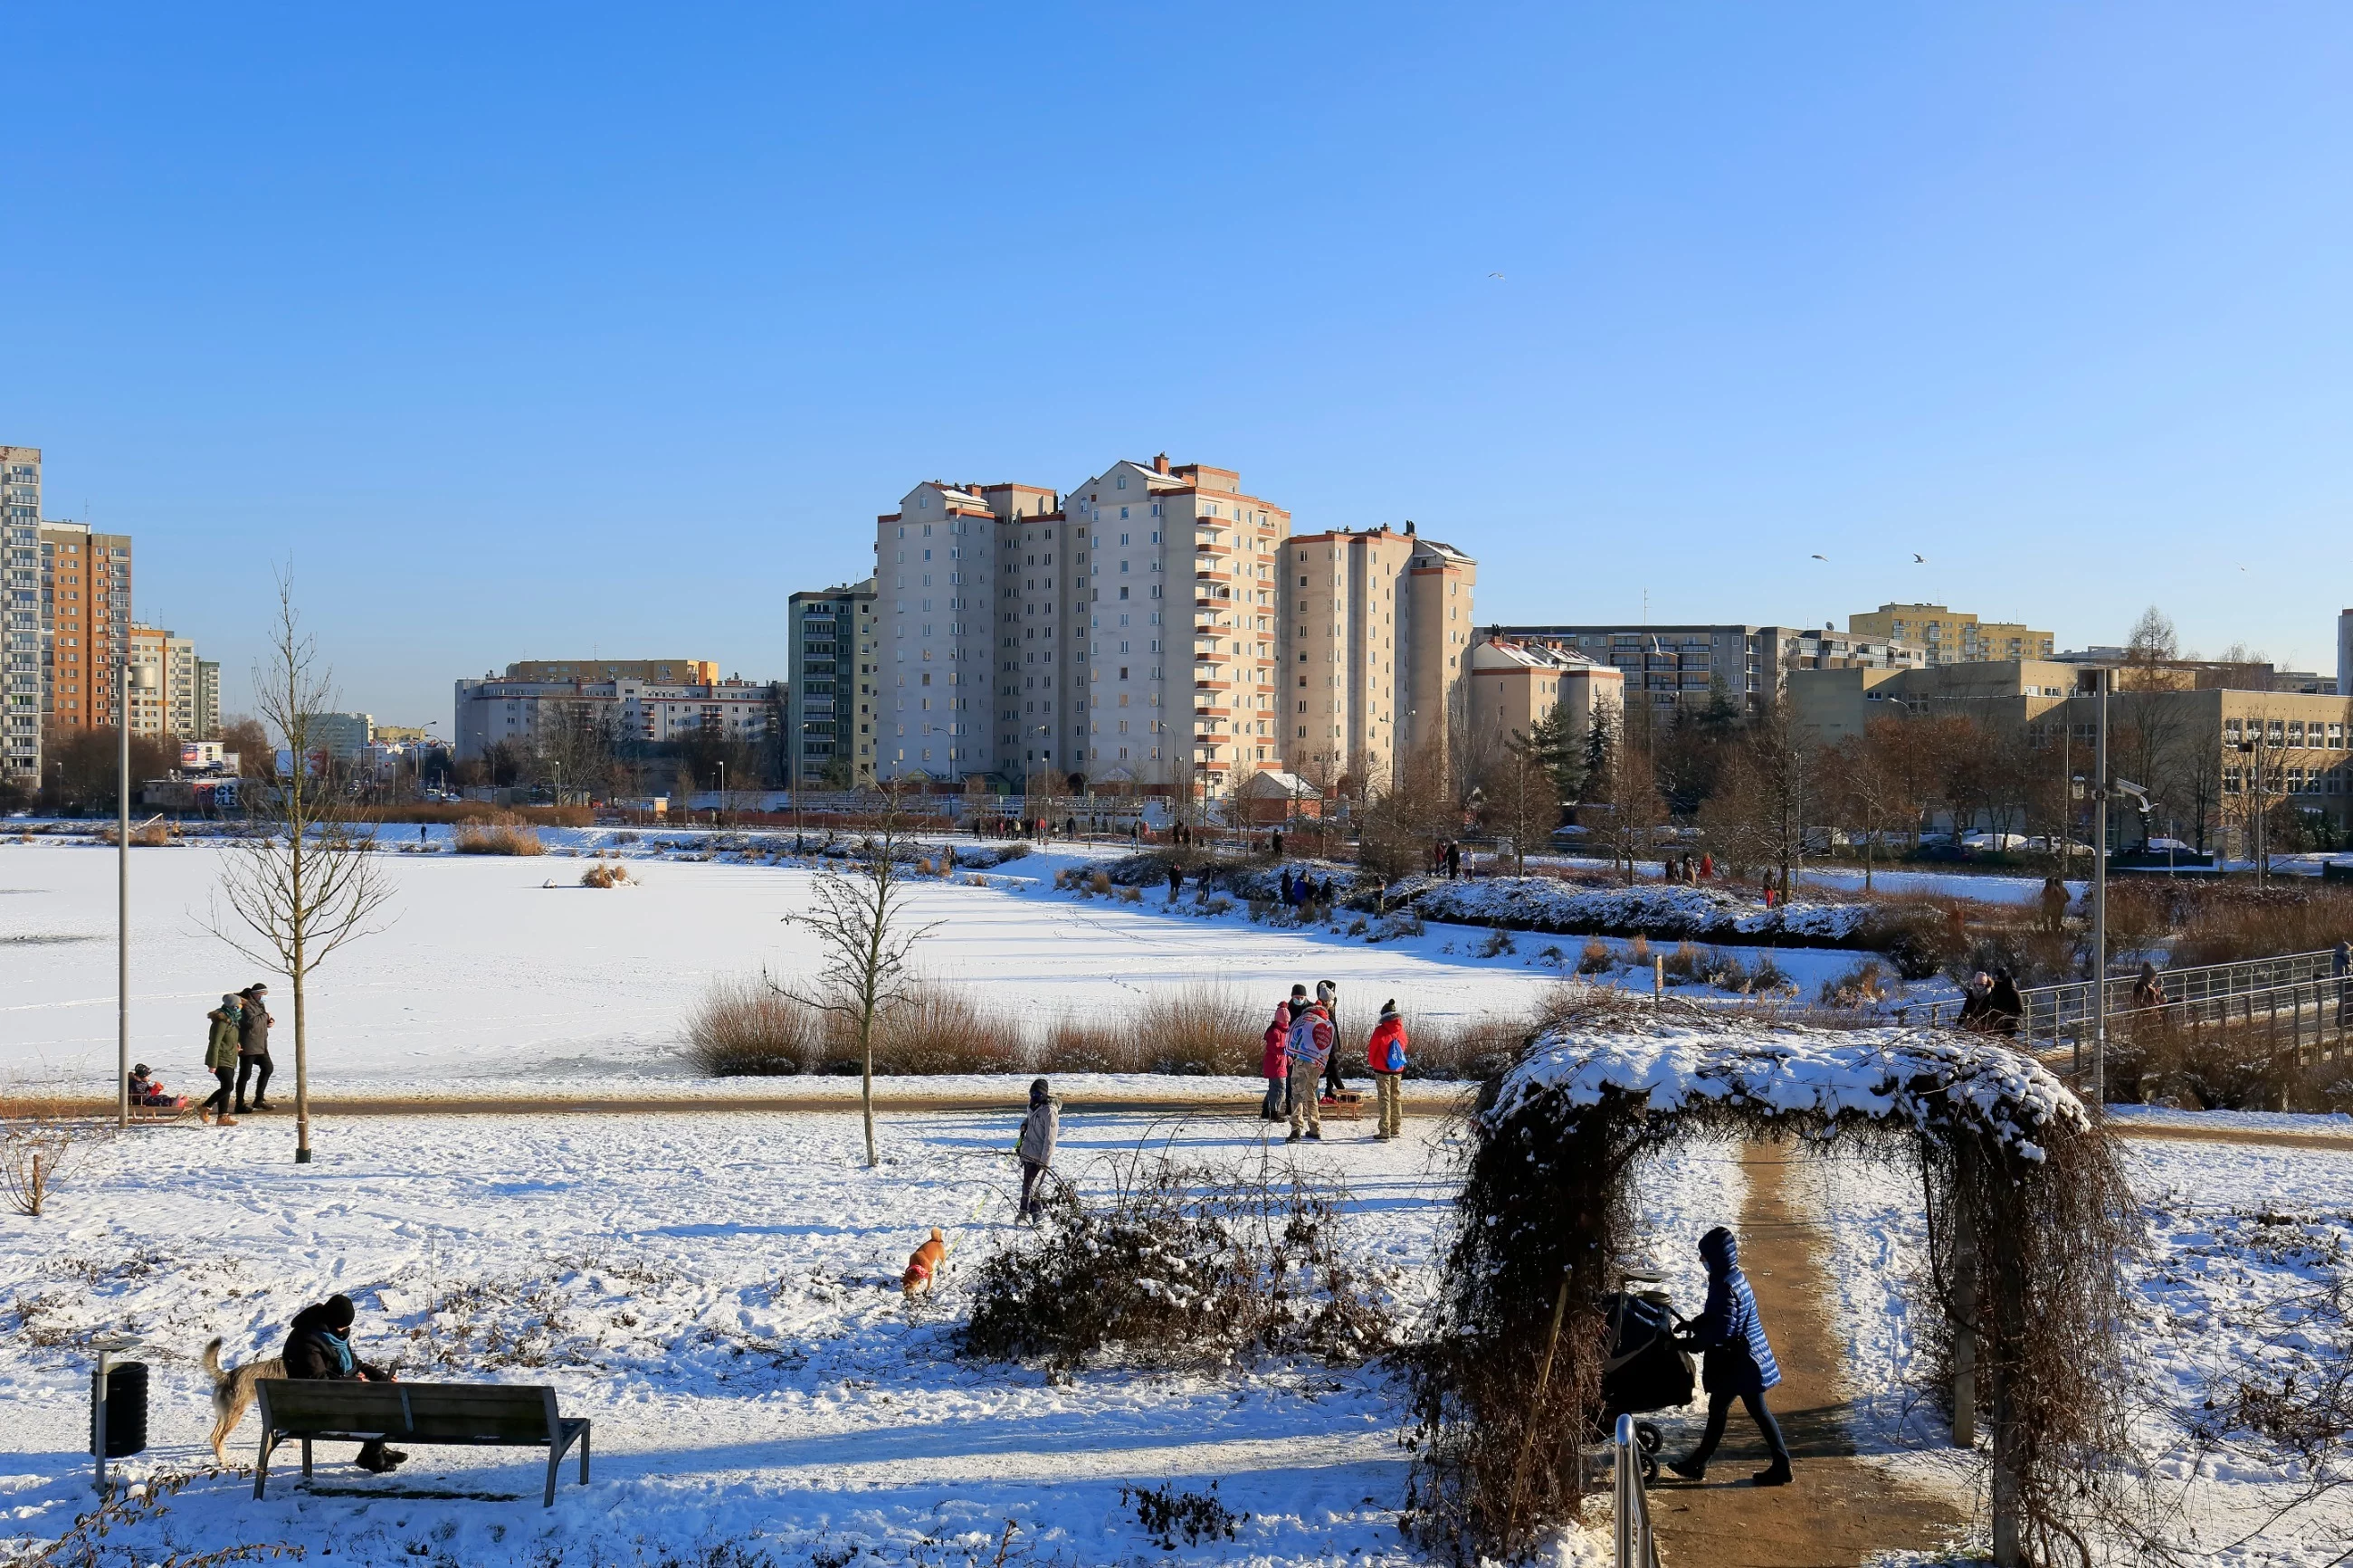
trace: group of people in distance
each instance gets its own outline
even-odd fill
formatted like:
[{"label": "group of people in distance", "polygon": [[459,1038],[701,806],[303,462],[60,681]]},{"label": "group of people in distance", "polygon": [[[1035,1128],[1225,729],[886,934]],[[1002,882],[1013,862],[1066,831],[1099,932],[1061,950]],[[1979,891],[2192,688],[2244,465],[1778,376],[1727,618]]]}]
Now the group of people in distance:
[{"label": "group of people in distance", "polygon": [[[1279,1004],[1263,1037],[1262,1073],[1268,1082],[1261,1114],[1264,1121],[1289,1122],[1288,1142],[1322,1139],[1322,1108],[1337,1102],[1346,1089],[1337,1051],[1337,987],[1332,981],[1322,981],[1311,998],[1304,984],[1293,984],[1289,998]],[[1407,1065],[1408,1036],[1394,999],[1385,1003],[1366,1043],[1366,1066],[1375,1080],[1378,1112],[1376,1140],[1393,1140],[1401,1131],[1401,1082]]]}]

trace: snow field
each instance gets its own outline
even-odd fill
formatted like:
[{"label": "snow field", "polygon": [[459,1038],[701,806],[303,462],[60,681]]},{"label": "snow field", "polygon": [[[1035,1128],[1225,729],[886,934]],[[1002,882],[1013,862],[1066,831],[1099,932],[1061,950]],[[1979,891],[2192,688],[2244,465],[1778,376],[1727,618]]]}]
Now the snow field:
[{"label": "snow field", "polygon": [[[1179,1554],[1229,1563],[1414,1562],[1394,1527],[1405,1484],[1401,1393],[1386,1369],[1272,1363],[1211,1376],[1088,1372],[1058,1384],[1033,1369],[956,1361],[949,1339],[979,1259],[1008,1237],[1016,1176],[1013,1116],[889,1117],[881,1129],[886,1164],[865,1171],[855,1116],[743,1116],[384,1118],[322,1128],[318,1163],[292,1167],[279,1129],[149,1129],[92,1149],[43,1220],[1,1220],[0,1306],[16,1331],[0,1342],[0,1483],[17,1533],[56,1535],[87,1502],[85,1337],[102,1327],[142,1334],[154,1379],[151,1451],[129,1473],[177,1473],[209,1467],[207,1389],[195,1357],[217,1333],[232,1363],[275,1352],[295,1310],[340,1289],[361,1308],[355,1344],[408,1378],[547,1383],[596,1424],[594,1485],[565,1484],[552,1512],[537,1505],[541,1464],[527,1451],[418,1449],[396,1479],[365,1479],[330,1444],[316,1493],[304,1491],[289,1450],[265,1502],[234,1474],[195,1481],[158,1526],[193,1545],[332,1539],[339,1562],[616,1564],[761,1534],[786,1562],[839,1546],[878,1549],[888,1561],[988,1559],[1007,1519],[1017,1521],[1017,1560],[1093,1563],[1159,1559],[1120,1489],[1171,1483],[1252,1515],[1236,1539]],[[1391,1272],[1394,1305],[1408,1319],[1428,1300],[1455,1184],[1447,1124],[1431,1120],[1389,1145],[1335,1123],[1324,1143],[1294,1145],[1303,1166],[1346,1184],[1352,1252]],[[1739,1204],[1738,1167],[1716,1151],[1645,1173],[1641,1208],[1680,1306],[1697,1307],[1696,1237]],[[1082,1186],[1103,1180],[1106,1160],[1148,1140],[1187,1160],[1250,1154],[1263,1137],[1255,1121],[1071,1115],[1056,1166]],[[907,1308],[895,1287],[908,1254],[936,1224],[950,1233],[951,1264],[937,1299]],[[250,1464],[257,1431],[249,1415],[231,1440],[234,1461]],[[418,1489],[483,1494],[492,1500],[396,1496]]]}]

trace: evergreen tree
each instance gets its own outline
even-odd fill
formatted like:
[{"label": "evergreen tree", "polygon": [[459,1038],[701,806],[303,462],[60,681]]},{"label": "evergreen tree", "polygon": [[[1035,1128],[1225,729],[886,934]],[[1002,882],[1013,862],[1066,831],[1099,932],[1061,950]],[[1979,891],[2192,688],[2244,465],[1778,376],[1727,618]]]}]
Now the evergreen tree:
[{"label": "evergreen tree", "polygon": [[1557,704],[1526,732],[1514,731],[1509,743],[1513,752],[1541,765],[1547,772],[1560,800],[1575,800],[1585,783],[1587,771],[1586,748],[1579,748],[1573,737],[1565,706]]},{"label": "evergreen tree", "polygon": [[1582,783],[1595,795],[1605,794],[1617,747],[1611,709],[1598,705],[1593,711],[1586,740]]}]

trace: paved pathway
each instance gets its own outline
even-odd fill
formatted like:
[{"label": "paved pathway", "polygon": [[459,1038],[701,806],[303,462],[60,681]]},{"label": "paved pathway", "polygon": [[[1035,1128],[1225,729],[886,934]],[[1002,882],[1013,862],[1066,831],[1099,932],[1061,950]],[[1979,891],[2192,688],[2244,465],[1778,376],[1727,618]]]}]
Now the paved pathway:
[{"label": "paved pathway", "polygon": [[[1664,1472],[1651,1500],[1665,1568],[1853,1568],[1875,1552],[1935,1549],[1945,1544],[1966,1522],[1957,1506],[1941,1495],[1905,1483],[1854,1458],[1841,1384],[1842,1346],[1818,1292],[1827,1264],[1818,1239],[1819,1222],[1804,1211],[1798,1184],[1786,1173],[1793,1148],[1758,1143],[1743,1152],[1749,1192],[1738,1226],[1742,1257],[1785,1378],[1770,1397],[1795,1460],[1797,1482],[1787,1488],[1756,1489],[1748,1479],[1767,1462],[1761,1440],[1737,1405],[1705,1482],[1685,1483]],[[1671,1438],[1669,1458],[1681,1453]]]}]

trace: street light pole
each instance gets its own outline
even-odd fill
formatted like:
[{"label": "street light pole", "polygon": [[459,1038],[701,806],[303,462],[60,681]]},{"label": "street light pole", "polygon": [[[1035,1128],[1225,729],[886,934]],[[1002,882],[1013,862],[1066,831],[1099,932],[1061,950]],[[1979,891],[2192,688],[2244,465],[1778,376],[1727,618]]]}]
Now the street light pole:
[{"label": "street light pole", "polygon": [[155,689],[159,682],[153,667],[137,664],[126,649],[116,714],[119,743],[118,826],[118,1127],[129,1127],[128,1079],[131,1067],[128,997],[130,971],[128,942],[129,884],[129,819],[131,705],[134,692]]},{"label": "street light pole", "polygon": [[2094,843],[2093,994],[2094,1063],[2092,1086],[2095,1110],[2105,1105],[2105,1054],[2106,1034],[2105,970],[2107,952],[2108,802],[2110,797],[2108,700],[2112,672],[2105,668],[2097,671],[2097,715]]}]

